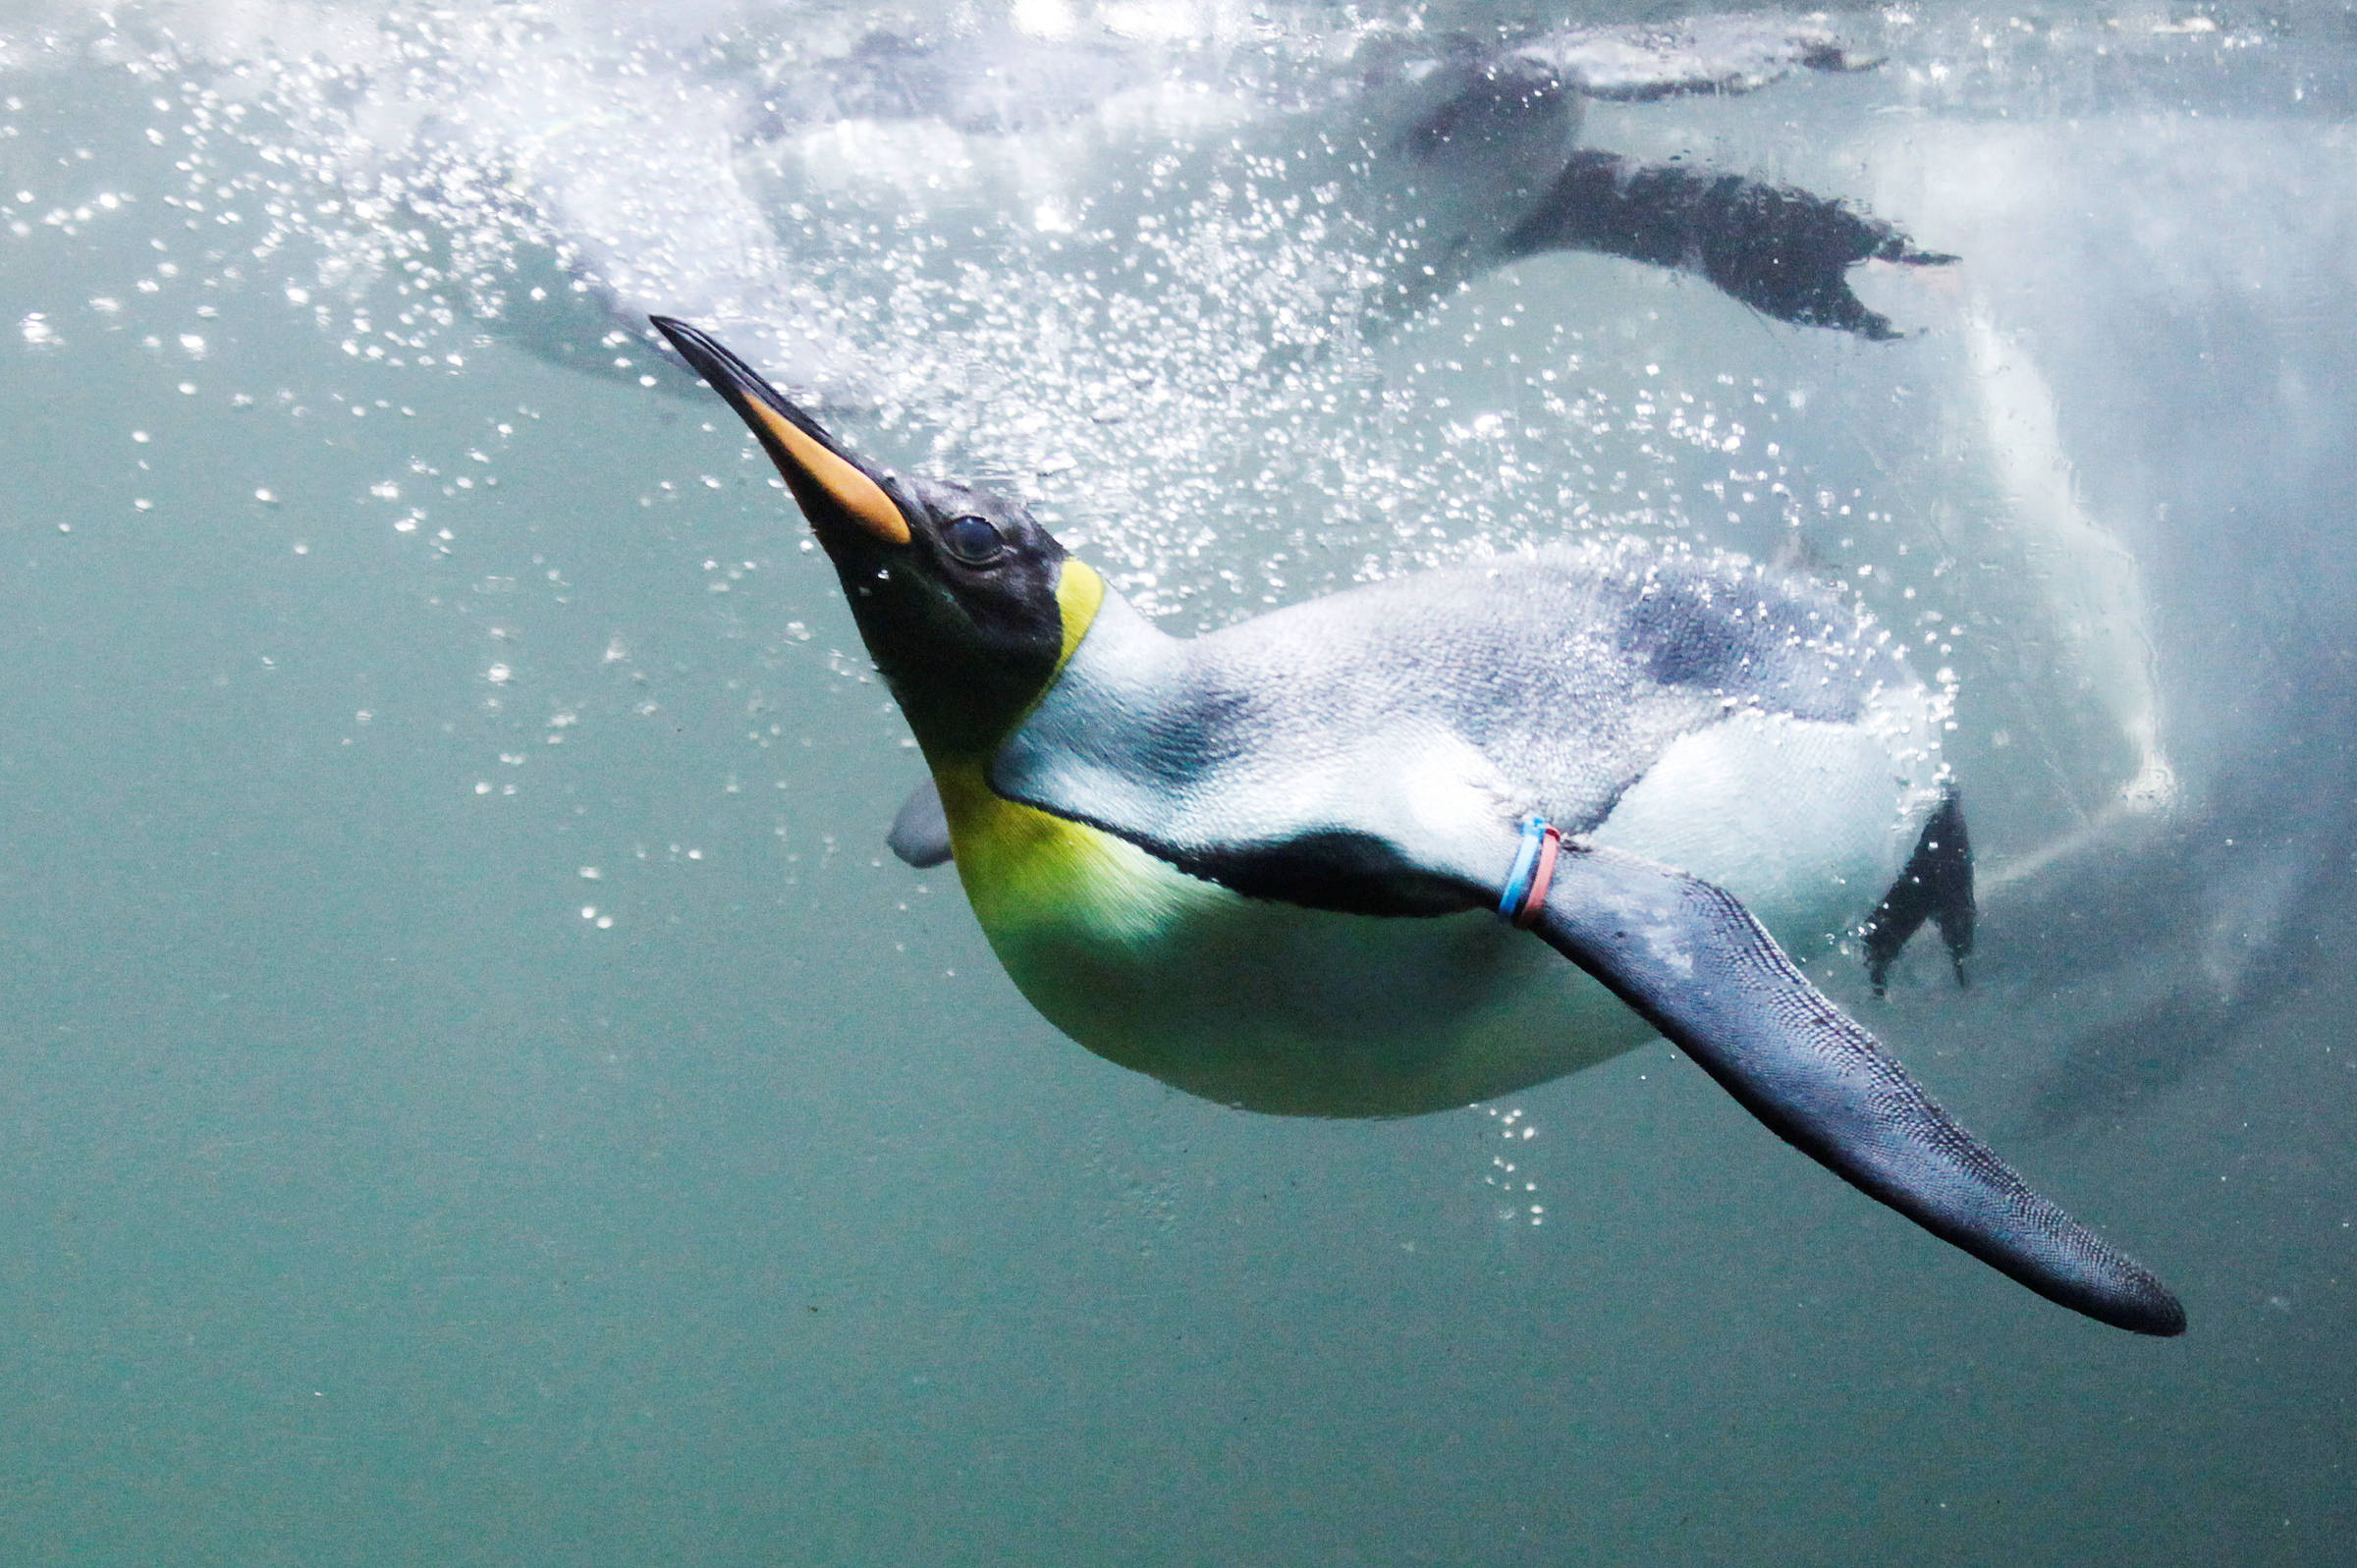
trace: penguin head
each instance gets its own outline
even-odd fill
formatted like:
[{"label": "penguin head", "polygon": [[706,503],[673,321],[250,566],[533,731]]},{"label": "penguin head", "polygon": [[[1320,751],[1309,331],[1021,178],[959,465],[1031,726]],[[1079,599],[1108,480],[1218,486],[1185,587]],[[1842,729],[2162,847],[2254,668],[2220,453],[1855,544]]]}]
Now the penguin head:
[{"label": "penguin head", "polygon": [[1097,605],[1102,584],[1017,504],[990,492],[945,481],[904,477],[863,461],[707,333],[659,315],[652,322],[746,423],[772,459],[837,569],[864,641],[925,751],[936,760],[984,754],[1010,731],[1053,680]]}]

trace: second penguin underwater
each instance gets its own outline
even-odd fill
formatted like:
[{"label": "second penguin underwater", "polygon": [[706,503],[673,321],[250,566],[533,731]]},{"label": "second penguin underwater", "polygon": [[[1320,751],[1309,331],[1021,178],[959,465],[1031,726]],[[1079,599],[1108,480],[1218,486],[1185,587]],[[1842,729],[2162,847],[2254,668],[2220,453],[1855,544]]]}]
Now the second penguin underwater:
[{"label": "second penguin underwater", "polygon": [[1961,825],[1938,769],[1938,700],[1833,596],[1726,560],[1618,546],[1404,579],[1316,601],[1190,640],[1160,633],[1013,503],[982,490],[873,469],[715,341],[685,323],[655,318],[682,354],[746,419],[835,563],[863,636],[926,754],[961,880],[995,951],[1033,1005],[1090,1050],[1210,1099],[1306,1114],[1395,1114],[1451,1107],[1555,1077],[1665,1034],[1771,1128],[1863,1190],[2053,1300],[2139,1333],[2180,1332],[2183,1311],[2157,1279],[2028,1188],[1805,979],[1777,944],[1873,919],[1868,950],[1879,964],[1928,916],[1959,954],[1969,940],[1969,881],[1957,886]]}]

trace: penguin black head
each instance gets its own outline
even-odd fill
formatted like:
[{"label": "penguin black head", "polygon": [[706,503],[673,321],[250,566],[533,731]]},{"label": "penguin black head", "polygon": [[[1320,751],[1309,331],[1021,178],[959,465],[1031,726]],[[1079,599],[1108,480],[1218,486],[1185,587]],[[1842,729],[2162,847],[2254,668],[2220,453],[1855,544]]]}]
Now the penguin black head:
[{"label": "penguin black head", "polygon": [[1100,601],[1102,585],[1016,503],[979,489],[938,480],[904,478],[856,458],[742,361],[708,335],[674,318],[651,318],[696,372],[737,410],[769,454],[836,568],[864,640],[922,746],[936,759],[983,754],[1008,732],[1049,685]]}]

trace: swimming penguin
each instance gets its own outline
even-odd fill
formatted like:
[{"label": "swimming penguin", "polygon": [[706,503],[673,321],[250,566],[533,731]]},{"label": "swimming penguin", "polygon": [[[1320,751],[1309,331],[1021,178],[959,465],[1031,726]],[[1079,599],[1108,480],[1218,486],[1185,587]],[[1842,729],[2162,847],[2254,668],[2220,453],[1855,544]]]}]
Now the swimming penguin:
[{"label": "swimming penguin", "polygon": [[1917,247],[1897,227],[1845,202],[1732,171],[1684,162],[1647,163],[1578,143],[1588,101],[1627,102],[1749,93],[1800,69],[1843,75],[1873,70],[1881,59],[1851,50],[1821,24],[1771,17],[1699,17],[1676,23],[1570,29],[1529,37],[1503,49],[1466,50],[1412,75],[1396,89],[1371,93],[1355,136],[1342,143],[1360,189],[1347,204],[1363,213],[1383,281],[1371,302],[1378,318],[1396,322],[1486,271],[1547,252],[1585,251],[1694,274],[1771,318],[1887,342],[1904,335],[1852,292],[1847,269],[1870,260],[1912,266],[1946,265],[1957,257]]},{"label": "swimming penguin", "polygon": [[[1304,113],[1256,113],[1211,139],[1211,167],[1191,186],[1263,189],[1250,215],[1228,212],[1220,243],[1229,246],[1321,234],[1322,270],[1343,289],[1361,289],[1373,319],[1394,325],[1481,273],[1545,252],[1587,251],[1691,273],[1775,319],[1884,340],[1901,335],[1851,292],[1846,270],[1866,260],[1934,266],[1956,258],[1919,248],[1890,222],[1800,189],[1683,161],[1645,163],[1579,143],[1587,103],[1748,94],[1800,70],[1850,75],[1879,66],[1822,24],[1770,14],[1530,32],[1504,46],[1467,36],[1372,39],[1350,64],[1352,90],[1329,81]],[[1185,166],[1184,140],[1113,150],[1072,133],[1119,99],[1193,87],[1179,59],[1143,59],[1108,38],[1046,39],[988,29],[933,44],[873,32],[847,55],[812,62],[768,86],[748,145],[781,170],[811,132],[822,186],[841,180],[841,126],[927,123],[955,133],[961,155],[922,159],[920,200],[938,207],[946,185],[1007,158],[1005,143],[1028,136],[1049,146],[1010,160],[1027,184],[997,194],[1001,205],[1086,205],[1095,216],[1075,229],[1111,230],[1131,244],[1137,220],[1165,226],[1189,203],[1163,189],[1145,212],[1129,213],[1120,196],[1140,162]],[[801,180],[764,195],[784,238],[805,227],[818,195]],[[1052,244],[1070,266],[1103,271],[1081,238],[1058,231]],[[1065,188],[1072,166],[1110,153],[1115,167],[1093,187]]]},{"label": "swimming penguin", "polygon": [[[1772,1129],[1870,1195],[2056,1302],[2139,1333],[2179,1333],[2183,1311],[2155,1277],[2031,1191],[1806,980],[1777,943],[1875,920],[1869,952],[1891,952],[1928,918],[1959,958],[1969,943],[1969,861],[1937,753],[1941,704],[1836,596],[1728,559],[1622,544],[1519,558],[1376,584],[1182,640],[1156,628],[1011,501],[976,488],[895,474],[861,461],[708,334],[661,316],[654,323],[756,433],[834,562],[863,637],[924,751],[939,802],[904,809],[894,836],[920,859],[944,831],[973,910],[1009,976],[1049,1020],[1097,1054],[1203,1097],[1259,1110],[1332,1116],[1395,1115],[1451,1108],[1547,1080],[1666,1035]],[[1893,888],[1877,910],[1857,907],[1859,888]]]},{"label": "swimming penguin", "polygon": [[[1282,280],[1287,355],[1313,357],[1399,324],[1491,270],[1560,251],[1597,253],[1691,275],[1779,321],[1885,340],[1901,334],[1851,291],[1851,268],[1870,260],[1917,267],[1951,261],[1849,202],[1696,160],[1642,161],[1581,141],[1591,105],[1752,93],[1796,73],[1860,74],[1880,64],[1818,23],[1761,15],[1529,33],[1510,41],[1370,31],[1347,59],[1237,60],[1220,49],[1079,32],[1059,40],[984,24],[926,40],[876,31],[844,53],[780,63],[706,40],[670,14],[633,23],[665,37],[610,72],[557,55],[480,83],[480,96],[418,109],[415,151],[436,150],[412,181],[436,194],[415,215],[425,229],[522,226],[524,243],[502,264],[497,331],[511,343],[570,367],[635,383],[669,348],[644,328],[650,308],[704,320],[798,399],[843,407],[909,399],[912,388],[874,373],[878,299],[907,286],[912,257],[973,277],[999,296],[1117,297],[1127,334],[1199,329],[1206,309],[1251,352],[1255,291],[1175,289],[1171,265],[1138,266],[1141,234],[1185,255],[1223,257],[1219,275]],[[935,310],[929,340],[975,331]]]}]

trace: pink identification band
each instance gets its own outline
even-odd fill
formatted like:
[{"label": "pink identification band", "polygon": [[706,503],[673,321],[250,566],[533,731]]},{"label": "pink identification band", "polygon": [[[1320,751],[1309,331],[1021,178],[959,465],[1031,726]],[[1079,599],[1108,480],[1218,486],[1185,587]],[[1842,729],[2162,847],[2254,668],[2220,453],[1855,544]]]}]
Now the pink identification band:
[{"label": "pink identification band", "polygon": [[1544,904],[1560,855],[1561,838],[1559,830],[1550,824],[1544,828],[1536,861],[1531,874],[1528,890],[1519,905],[1510,916],[1510,924],[1517,929],[1527,930],[1534,924]]}]

